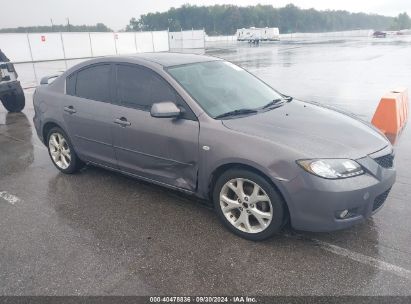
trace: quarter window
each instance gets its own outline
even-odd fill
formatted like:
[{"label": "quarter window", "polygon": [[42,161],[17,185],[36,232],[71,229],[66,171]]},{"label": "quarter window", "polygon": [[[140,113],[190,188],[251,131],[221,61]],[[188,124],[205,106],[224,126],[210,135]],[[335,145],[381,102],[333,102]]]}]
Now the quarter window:
[{"label": "quarter window", "polygon": [[73,74],[66,78],[66,92],[68,95],[75,96],[75,90],[77,75],[75,72],[74,74]]}]

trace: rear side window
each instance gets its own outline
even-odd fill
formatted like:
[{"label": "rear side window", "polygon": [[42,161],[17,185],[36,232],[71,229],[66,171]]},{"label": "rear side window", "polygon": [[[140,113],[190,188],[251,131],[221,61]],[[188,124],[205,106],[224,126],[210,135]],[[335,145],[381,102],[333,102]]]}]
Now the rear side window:
[{"label": "rear side window", "polygon": [[78,72],[76,77],[70,76],[67,81],[66,86],[67,93],[71,95],[69,91],[73,91],[74,86],[73,82],[75,82],[75,96],[93,100],[106,102],[110,102],[110,88],[111,64],[105,64],[103,65],[99,65],[93,66],[83,69]]}]

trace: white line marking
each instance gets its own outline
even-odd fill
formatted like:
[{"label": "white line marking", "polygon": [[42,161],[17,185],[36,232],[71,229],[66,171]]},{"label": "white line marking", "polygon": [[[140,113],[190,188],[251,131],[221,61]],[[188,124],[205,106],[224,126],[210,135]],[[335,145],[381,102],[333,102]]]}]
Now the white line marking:
[{"label": "white line marking", "polygon": [[11,194],[6,191],[0,191],[0,198],[4,199],[6,201],[12,205],[16,205],[14,204],[21,201],[17,196]]},{"label": "white line marking", "polygon": [[349,250],[338,246],[321,241],[320,240],[312,239],[313,242],[318,245],[323,249],[329,252],[342,256],[346,257],[350,259],[361,263],[367,265],[377,268],[384,271],[390,272],[398,276],[411,280],[411,271],[407,269],[379,260],[375,258],[371,257],[355,252]]}]

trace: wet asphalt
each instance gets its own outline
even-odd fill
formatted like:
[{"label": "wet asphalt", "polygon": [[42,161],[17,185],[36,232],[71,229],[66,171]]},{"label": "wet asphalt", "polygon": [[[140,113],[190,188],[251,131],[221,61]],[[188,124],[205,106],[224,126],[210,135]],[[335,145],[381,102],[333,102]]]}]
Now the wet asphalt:
[{"label": "wet asphalt", "polygon": [[[411,132],[407,126],[395,146],[398,178],[382,210],[364,223],[343,231],[328,233],[314,233],[300,232],[287,228],[280,234],[267,241],[257,243],[244,240],[228,232],[218,220],[214,212],[192,197],[94,167],[87,167],[78,174],[70,176],[59,173],[51,163],[46,149],[38,139],[33,128],[32,89],[26,91],[27,105],[23,113],[9,114],[0,106],[0,295],[273,295],[411,295],[411,198],[410,194]],[[233,61],[247,68],[284,93],[304,99],[337,105],[370,120],[382,93],[398,86],[411,87],[411,40],[380,40],[362,39],[343,41],[294,41],[250,47],[246,44],[214,44],[206,52]],[[17,67],[23,83],[29,83],[31,75],[24,73],[27,66]],[[38,68],[37,73],[47,73],[50,69]]]}]

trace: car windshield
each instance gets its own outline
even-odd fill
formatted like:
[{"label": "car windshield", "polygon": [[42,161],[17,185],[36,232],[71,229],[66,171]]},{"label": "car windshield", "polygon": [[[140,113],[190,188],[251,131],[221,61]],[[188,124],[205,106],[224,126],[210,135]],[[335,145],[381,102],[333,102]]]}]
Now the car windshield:
[{"label": "car windshield", "polygon": [[246,115],[251,115],[257,112],[248,110],[257,110],[262,108],[274,100],[282,99],[283,97],[277,92],[253,75],[241,68],[229,62],[223,60],[219,61],[204,62],[171,67],[167,70],[200,105],[211,117],[217,118],[231,112]]}]

